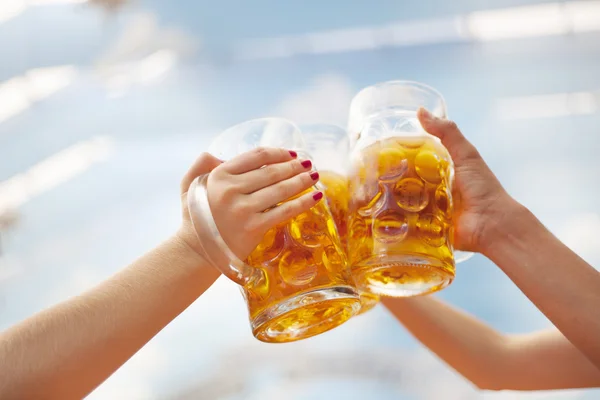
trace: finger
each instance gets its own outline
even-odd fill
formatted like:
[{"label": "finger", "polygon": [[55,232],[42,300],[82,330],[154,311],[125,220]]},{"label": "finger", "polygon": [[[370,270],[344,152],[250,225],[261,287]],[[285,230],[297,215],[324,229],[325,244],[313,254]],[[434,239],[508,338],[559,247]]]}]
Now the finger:
[{"label": "finger", "polygon": [[238,177],[242,182],[243,191],[247,194],[255,192],[261,189],[266,188],[310,170],[312,167],[312,162],[309,160],[294,160],[286,162],[273,164],[246,173],[238,176]]},{"label": "finger", "polygon": [[244,153],[236,157],[225,163],[224,168],[228,173],[235,175],[241,174],[250,171],[255,170],[265,165],[289,161],[297,157],[297,153],[296,152],[279,148],[273,148],[259,147]]},{"label": "finger", "polygon": [[302,213],[307,211],[316,204],[323,199],[323,193],[319,191],[312,191],[302,195],[295,199],[286,202],[264,213],[258,215],[255,217],[260,218],[263,229],[269,229],[280,223],[286,222]]},{"label": "finger", "polygon": [[197,158],[183,178],[181,182],[181,190],[180,188],[182,194],[187,192],[193,180],[197,177],[204,174],[209,173],[218,166],[224,162],[220,160],[208,153],[204,152]]},{"label": "finger", "polygon": [[315,185],[319,178],[318,172],[314,171],[304,173],[285,180],[257,191],[248,196],[253,207],[257,212],[261,212],[289,199],[296,197],[304,191]]},{"label": "finger", "polygon": [[480,157],[475,147],[467,140],[454,122],[449,120],[436,117],[427,110],[421,107],[417,113],[419,120],[425,131],[439,138],[450,154],[452,158],[456,161],[467,158]]}]

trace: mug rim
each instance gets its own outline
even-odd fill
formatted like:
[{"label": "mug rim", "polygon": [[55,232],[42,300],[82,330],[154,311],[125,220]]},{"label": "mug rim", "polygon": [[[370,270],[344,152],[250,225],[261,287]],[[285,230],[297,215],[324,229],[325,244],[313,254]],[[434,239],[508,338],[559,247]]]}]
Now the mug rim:
[{"label": "mug rim", "polygon": [[[223,151],[221,147],[225,145],[223,144],[224,140],[229,146],[234,145],[234,142],[238,141],[247,134],[252,126],[255,126],[261,123],[265,124],[269,122],[278,122],[287,127],[293,134],[295,136],[294,141],[300,141],[300,145],[296,144],[290,146],[290,150],[301,150],[306,146],[300,128],[296,123],[289,119],[281,117],[262,117],[246,120],[230,126],[223,130],[213,137],[208,147],[207,151],[212,154],[222,153]],[[260,130],[264,134],[264,128]],[[255,147],[259,147],[257,143]]]},{"label": "mug rim", "polygon": [[[393,101],[383,101],[377,102],[373,94],[382,94],[376,92],[382,92],[394,90],[394,88],[400,88],[418,90],[439,102],[443,115],[436,115],[441,118],[448,118],[447,104],[443,95],[436,89],[431,86],[421,82],[408,80],[391,80],[389,81],[381,82],[365,87],[355,94],[350,103],[347,126],[346,130],[351,139],[351,143],[355,140],[354,136],[368,120],[388,110],[394,109],[394,105]],[[417,111],[418,107],[428,105],[424,104],[417,104],[410,106],[406,105],[406,111]],[[370,105],[372,110],[368,109]],[[435,114],[434,110],[430,110]],[[410,104],[410,102],[405,103]]]}]

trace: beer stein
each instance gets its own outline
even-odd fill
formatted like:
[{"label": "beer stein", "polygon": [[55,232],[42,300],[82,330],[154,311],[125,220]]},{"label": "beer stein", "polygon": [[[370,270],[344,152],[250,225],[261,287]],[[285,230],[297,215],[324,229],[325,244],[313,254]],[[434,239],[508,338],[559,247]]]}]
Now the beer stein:
[{"label": "beer stein", "polygon": [[[360,310],[359,295],[349,275],[348,263],[326,201],[321,201],[309,210],[286,222],[273,227],[264,236],[261,242],[243,262],[232,252],[219,233],[219,227],[213,218],[207,196],[207,174],[194,179],[188,193],[189,212],[196,232],[209,262],[240,286],[248,307],[250,321],[253,334],[259,341],[280,343],[294,341],[314,336],[329,330],[345,322]],[[256,147],[273,147],[296,151],[299,157],[309,159],[301,132],[296,125],[286,119],[266,118],[244,122],[228,129],[215,138],[209,148],[209,153],[222,160],[227,160]],[[313,186],[310,191],[318,190]]]},{"label": "beer stein", "polygon": [[[323,191],[337,228],[342,244],[347,254],[347,229],[349,198],[348,181],[349,141],[346,130],[338,126],[329,124],[307,124],[300,127],[306,143],[307,150],[319,172],[320,178],[317,185],[322,187]],[[379,296],[372,294],[367,291],[359,291],[361,303],[360,315],[372,308],[379,303]]]},{"label": "beer stein", "polygon": [[421,83],[404,81],[391,81],[368,87],[360,91],[351,102],[348,126],[352,149],[349,174],[348,252],[353,275],[358,288],[375,294],[396,297],[405,297],[430,293],[441,290],[450,284],[455,276],[455,263],[469,258],[473,253],[455,252],[453,248],[453,232],[454,206],[452,192],[454,169],[452,159],[440,140],[424,131],[417,118],[417,110],[421,105],[442,119],[447,116],[445,100],[437,91]]}]

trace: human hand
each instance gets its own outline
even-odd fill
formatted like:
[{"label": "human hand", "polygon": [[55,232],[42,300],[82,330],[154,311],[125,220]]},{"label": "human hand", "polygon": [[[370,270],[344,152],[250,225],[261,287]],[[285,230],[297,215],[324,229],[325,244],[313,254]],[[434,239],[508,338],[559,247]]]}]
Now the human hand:
[{"label": "human hand", "polygon": [[202,153],[196,160],[182,179],[180,186],[182,210],[182,223],[177,233],[176,237],[184,242],[195,254],[204,259],[204,251],[195,232],[190,216],[188,205],[188,191],[192,182],[199,176],[209,173],[223,162],[208,153]]},{"label": "human hand", "polygon": [[455,230],[454,241],[456,249],[483,253],[494,240],[494,235],[500,226],[519,204],[507,193],[474,146],[465,138],[455,123],[449,120],[438,118],[422,107],[418,112],[418,118],[425,131],[439,138],[450,154],[454,162],[455,176],[453,195],[455,206]]},{"label": "human hand", "polygon": [[207,183],[208,200],[215,223],[224,241],[238,258],[242,260],[246,259],[263,238],[266,232],[278,224],[285,222],[313,207],[323,196],[322,192],[308,190],[319,180],[319,173],[311,171],[312,163],[308,160],[298,160],[296,152],[275,148],[257,148],[240,155],[218,166],[210,173]]}]

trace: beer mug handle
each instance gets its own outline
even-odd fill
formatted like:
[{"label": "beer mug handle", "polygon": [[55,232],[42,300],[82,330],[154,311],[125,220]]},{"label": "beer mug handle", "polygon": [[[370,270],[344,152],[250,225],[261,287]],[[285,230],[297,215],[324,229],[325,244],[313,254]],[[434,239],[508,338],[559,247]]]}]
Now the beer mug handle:
[{"label": "beer mug handle", "polygon": [[208,173],[197,177],[191,184],[187,196],[187,201],[190,218],[199,241],[208,262],[230,279],[236,283],[243,286],[264,278],[264,274],[262,270],[253,267],[245,263],[234,254],[223,240],[214,220],[208,200],[206,186],[208,178]]}]

